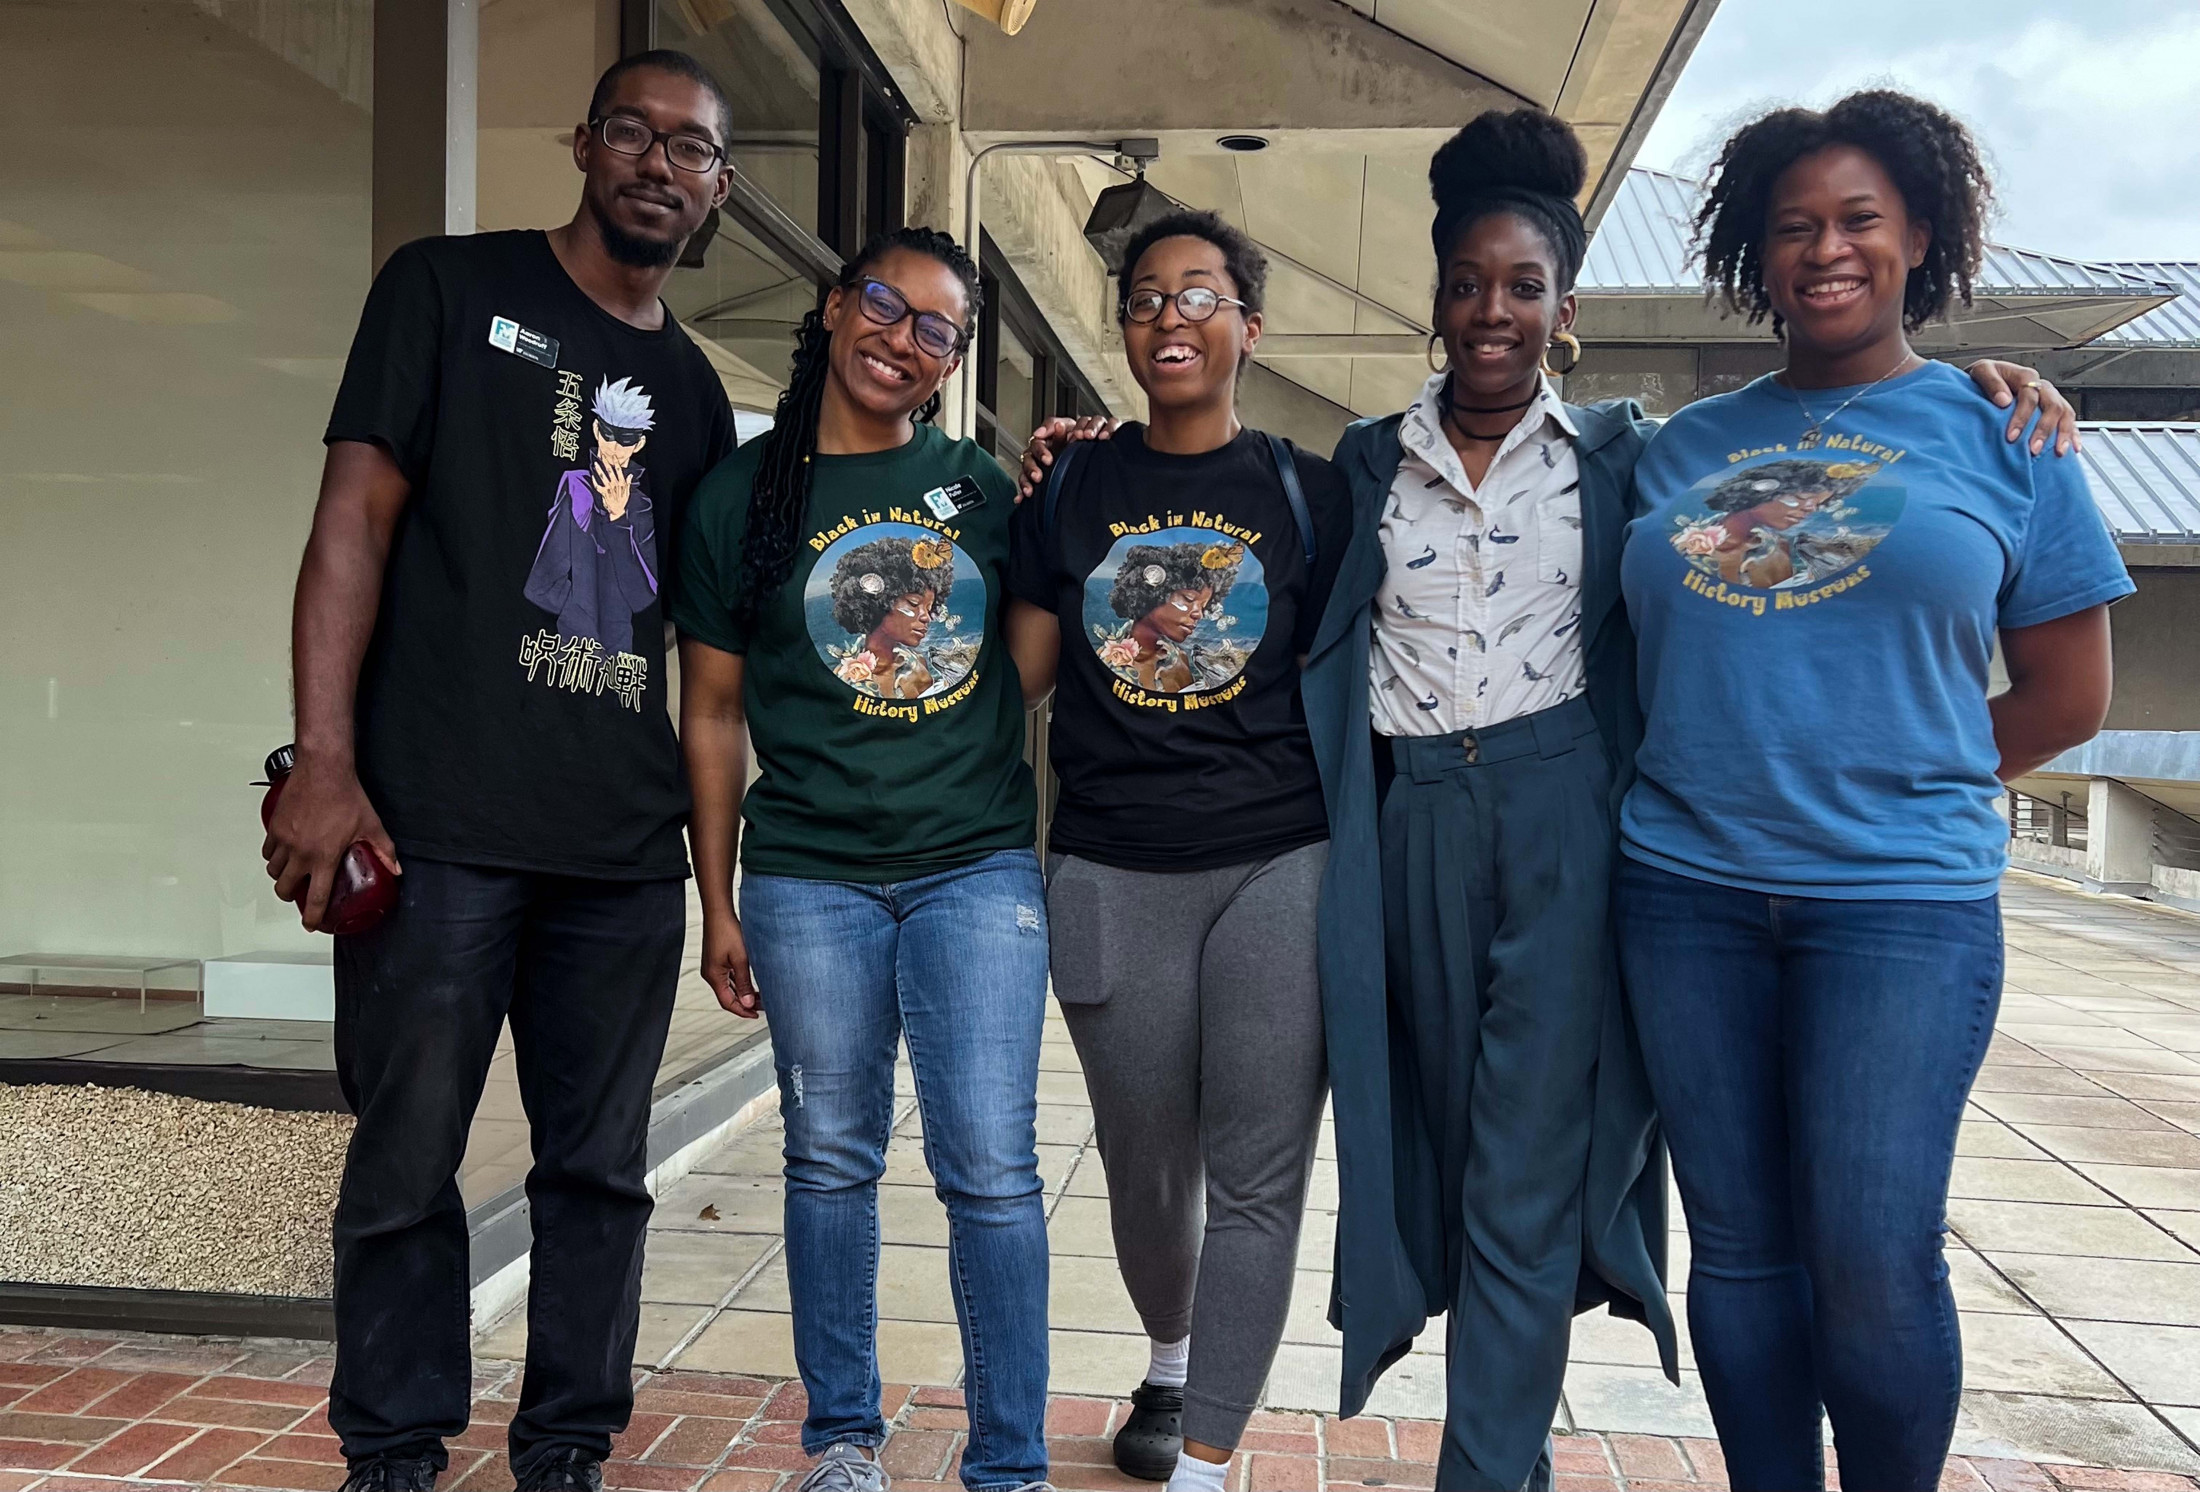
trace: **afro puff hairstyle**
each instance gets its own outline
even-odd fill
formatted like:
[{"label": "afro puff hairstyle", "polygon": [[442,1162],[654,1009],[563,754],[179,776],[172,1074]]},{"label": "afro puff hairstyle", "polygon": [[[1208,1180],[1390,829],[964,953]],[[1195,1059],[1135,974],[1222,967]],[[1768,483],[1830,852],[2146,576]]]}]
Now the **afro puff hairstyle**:
[{"label": "afro puff hairstyle", "polygon": [[1108,603],[1116,615],[1134,621],[1146,616],[1177,590],[1211,589],[1210,607],[1219,604],[1234,585],[1244,558],[1244,545],[1235,543],[1211,545],[1195,541],[1166,545],[1140,545],[1129,548],[1116,576]]},{"label": "afro puff hairstyle", "polygon": [[1782,108],[1747,124],[1726,141],[1714,169],[1710,189],[1696,220],[1696,238],[1709,294],[1717,294],[1754,324],[1772,315],[1775,334],[1784,334],[1783,320],[1774,314],[1762,274],[1772,195],[1777,179],[1799,159],[1830,146],[1849,145],[1867,153],[1889,174],[1912,218],[1930,224],[1930,239],[1923,262],[1909,272],[1904,295],[1903,325],[1910,333],[1945,313],[1953,299],[1970,305],[1972,284],[1983,258],[1985,223],[1993,201],[1990,178],[1976,142],[1962,122],[1932,103],[1889,89],[1851,93],[1823,113],[1801,108]]},{"label": "afro puff hairstyle", "polygon": [[878,540],[851,548],[838,560],[830,583],[834,620],[851,636],[868,637],[885,619],[894,602],[901,596],[929,591],[935,596],[931,614],[935,619],[946,613],[948,595],[954,583],[954,550],[947,541],[897,537]]},{"label": "afro puff hairstyle", "polygon": [[1587,234],[1575,202],[1587,178],[1587,155],[1572,127],[1538,108],[1523,108],[1511,111],[1490,110],[1476,118],[1437,150],[1430,164],[1430,184],[1437,211],[1431,230],[1439,270],[1460,238],[1471,226],[1494,213],[1513,212],[1535,227],[1553,251],[1561,295],[1572,290],[1587,252]]},{"label": "afro puff hairstyle", "polygon": [[1711,512],[1726,514],[1741,512],[1784,496],[1811,492],[1827,492],[1835,500],[1847,497],[1864,486],[1881,467],[1877,462],[1834,464],[1802,459],[1782,459],[1750,467],[1725,478],[1703,501]]}]

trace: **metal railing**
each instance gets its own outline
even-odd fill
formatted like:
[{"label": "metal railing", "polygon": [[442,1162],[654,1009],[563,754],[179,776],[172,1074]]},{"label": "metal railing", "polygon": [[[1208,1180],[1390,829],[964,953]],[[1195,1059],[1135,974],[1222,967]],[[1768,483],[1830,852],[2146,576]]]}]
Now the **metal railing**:
[{"label": "metal railing", "polygon": [[2165,805],[2155,803],[2152,816],[2153,845],[2152,860],[2157,865],[2186,870],[2200,870],[2200,822]]},{"label": "metal railing", "polygon": [[[2052,802],[2010,789],[2008,793],[2008,814],[2012,839],[2028,840],[2047,845],[2083,850],[2087,845],[2087,817],[2084,808],[2070,802],[2073,795],[2065,794],[2060,802]],[[2195,831],[2200,831],[2200,824],[2194,824]]]}]

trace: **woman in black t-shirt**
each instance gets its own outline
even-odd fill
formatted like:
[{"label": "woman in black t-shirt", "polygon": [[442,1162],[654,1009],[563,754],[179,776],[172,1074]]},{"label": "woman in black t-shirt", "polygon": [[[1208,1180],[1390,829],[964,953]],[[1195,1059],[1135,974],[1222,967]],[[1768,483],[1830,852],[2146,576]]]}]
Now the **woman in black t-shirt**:
[{"label": "woman in black t-shirt", "polygon": [[1132,372],[1148,395],[1152,418],[1063,458],[1048,489],[1023,504],[1013,522],[1007,636],[1029,700],[1056,689],[1051,757],[1061,785],[1047,866],[1053,983],[1086,1073],[1108,1185],[1118,1265],[1152,1342],[1152,1363],[1114,1448],[1119,1468],[1182,1492],[1218,1492],[1281,1339],[1291,1299],[1298,1232],[1326,1087],[1322,1018],[1312,935],[1328,830],[1297,680],[1350,524],[1345,485],[1335,467],[1239,423],[1234,387],[1259,338],[1266,261],[1246,237],[1211,213],[1177,213],[1145,230],[1128,246],[1119,311]]}]

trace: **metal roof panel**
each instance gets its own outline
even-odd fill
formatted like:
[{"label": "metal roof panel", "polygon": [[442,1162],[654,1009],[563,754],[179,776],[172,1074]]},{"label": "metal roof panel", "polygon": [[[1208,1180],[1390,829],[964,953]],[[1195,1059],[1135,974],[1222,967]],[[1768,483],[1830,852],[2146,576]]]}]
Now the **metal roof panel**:
[{"label": "metal roof panel", "polygon": [[2096,339],[2096,345],[2200,348],[2200,262],[2143,261],[2115,264],[2111,267],[2160,283],[2173,285],[2181,292],[2179,298],[2147,312]]},{"label": "metal roof panel", "polygon": [[[1691,253],[1692,218],[1703,190],[1703,183],[1669,173],[1632,167],[1592,241],[1578,288],[1590,294],[1701,293],[1704,281]],[[1994,243],[1989,244],[1973,293],[1997,297],[2103,295],[2113,297],[2179,295],[2183,298],[2140,317],[2132,327],[2179,310],[2182,318],[2167,318],[2200,339],[2200,265],[2104,264]]]},{"label": "metal roof panel", "polygon": [[2083,424],[2084,450],[2081,457],[2095,499],[2118,542],[2126,544],[2200,544],[2200,424],[2107,422]]}]

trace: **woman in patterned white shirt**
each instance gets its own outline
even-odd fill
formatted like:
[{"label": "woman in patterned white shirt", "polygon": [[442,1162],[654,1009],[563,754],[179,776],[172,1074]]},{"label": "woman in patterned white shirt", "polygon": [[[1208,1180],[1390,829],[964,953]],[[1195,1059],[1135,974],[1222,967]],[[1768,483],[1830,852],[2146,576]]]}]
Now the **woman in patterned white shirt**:
[{"label": "woman in patterned white shirt", "polygon": [[[1447,1313],[1448,1411],[1437,1488],[1549,1487],[1548,1434],[1563,1384],[1572,1315],[1600,1304],[1649,1326],[1668,1376],[1678,1378],[1673,1321],[1665,1299],[1665,1159],[1634,1033],[1619,996],[1608,917],[1618,810],[1640,736],[1632,632],[1619,598],[1618,562],[1634,464],[1654,428],[1631,400],[1581,407],[1561,403],[1543,367],[1546,356],[1578,357],[1572,291],[1588,241],[1577,208],[1587,161],[1569,127],[1545,113],[1484,114],[1440,150],[1432,163],[1438,284],[1432,320],[1446,360],[1405,413],[1353,426],[1335,453],[1354,489],[1354,532],[1302,681],[1333,832],[1318,932],[1340,1163],[1340,1216],[1331,1319],[1344,1332],[1343,1414],[1358,1412],[1378,1376],[1438,1313]],[[1982,364],[1973,375],[1988,394],[2036,377],[2027,369]],[[2014,412],[2012,439],[2045,391],[2035,387]]]},{"label": "woman in patterned white shirt", "polygon": [[[1344,1332],[1342,1413],[1351,1416],[1434,1315],[1447,1313],[1448,1411],[1437,1488],[1548,1488],[1547,1436],[1562,1388],[1572,1314],[1602,1304],[1650,1326],[1669,1376],[1678,1359],[1664,1288],[1665,1162],[1633,1032],[1618,995],[1607,912],[1618,811],[1640,735],[1632,633],[1618,598],[1617,564],[1634,465],[1654,427],[1631,400],[1585,408],[1561,403],[1542,367],[1554,344],[1575,357],[1573,288],[1588,241],[1575,203],[1586,178],[1586,155],[1566,124],[1536,110],[1482,115],[1433,159],[1437,284],[1430,358],[1445,357],[1409,410],[1348,429],[1334,456],[1353,488],[1353,532],[1301,681],[1332,832],[1317,935],[1340,1170],[1340,1211],[1330,1320]],[[1988,395],[2029,380],[2013,411],[2012,439],[2040,401],[2064,423],[2072,412],[2027,369],[1980,363],[1972,373]],[[1106,431],[1053,421],[1026,452],[1027,486],[1062,440]]]}]

